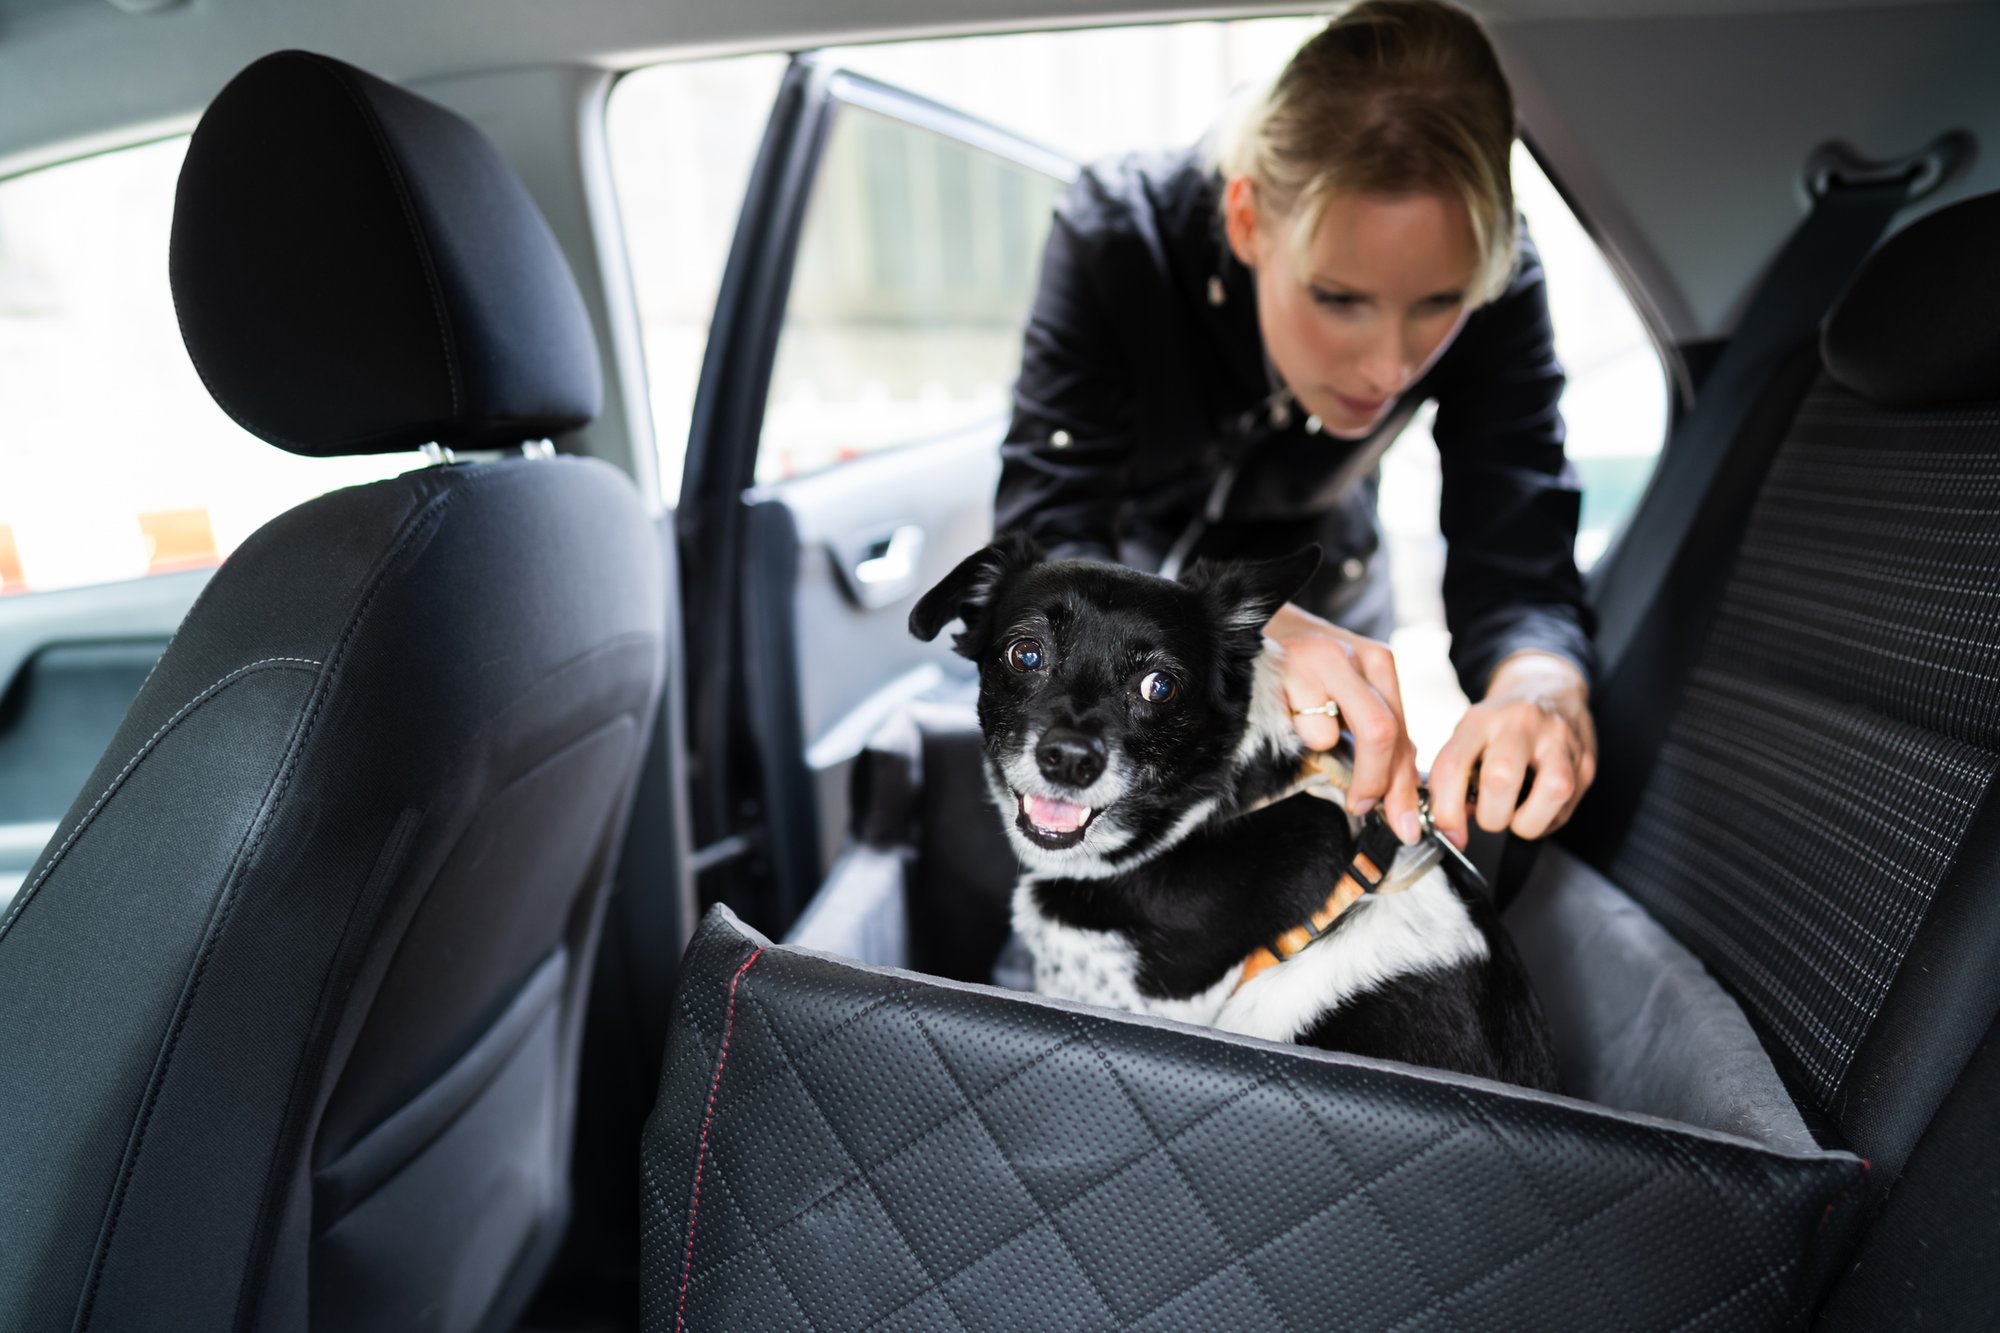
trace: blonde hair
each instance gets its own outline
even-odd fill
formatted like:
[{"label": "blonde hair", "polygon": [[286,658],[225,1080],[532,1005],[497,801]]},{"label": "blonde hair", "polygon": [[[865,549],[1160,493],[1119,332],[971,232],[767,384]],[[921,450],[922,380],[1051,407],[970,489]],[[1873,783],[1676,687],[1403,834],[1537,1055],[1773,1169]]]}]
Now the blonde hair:
[{"label": "blonde hair", "polygon": [[1516,124],[1511,91],[1485,33],[1471,14],[1438,0],[1362,0],[1305,43],[1221,144],[1216,163],[1226,178],[1248,177],[1260,217],[1289,225],[1294,259],[1304,268],[1329,198],[1347,192],[1393,196],[1433,191],[1466,204],[1481,262],[1467,299],[1470,306],[1484,304],[1505,291],[1515,266],[1519,244],[1509,165]]}]

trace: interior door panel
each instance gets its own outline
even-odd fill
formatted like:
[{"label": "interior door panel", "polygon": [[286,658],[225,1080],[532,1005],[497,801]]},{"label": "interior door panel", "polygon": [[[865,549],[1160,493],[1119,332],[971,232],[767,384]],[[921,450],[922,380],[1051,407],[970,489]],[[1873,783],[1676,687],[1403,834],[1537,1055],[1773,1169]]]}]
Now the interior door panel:
[{"label": "interior door panel", "polygon": [[1011,385],[1051,207],[1075,165],[989,124],[807,57],[788,72],[753,176],[715,317],[691,434],[681,519],[693,680],[698,867],[703,901],[725,901],[760,928],[780,932],[826,873],[846,834],[850,764],[872,731],[911,698],[969,686],[971,670],[944,641],[922,645],[908,635],[907,614],[920,594],[988,538]]},{"label": "interior door panel", "polygon": [[10,899],[110,739],[146,677],[212,572],[204,569],[123,582],[0,599],[0,906]]},{"label": "interior door panel", "polygon": [[[760,490],[761,503],[783,505],[797,530],[796,573],[790,596],[797,709],[805,763],[815,798],[818,856],[814,872],[822,874],[838,851],[847,820],[847,780],[850,764],[871,731],[905,702],[971,680],[971,666],[951,652],[948,635],[926,644],[909,635],[907,618],[917,599],[960,560],[989,539],[1002,424],[997,422],[947,439],[859,459],[841,467]],[[888,562],[893,568],[868,580],[870,562]]]}]

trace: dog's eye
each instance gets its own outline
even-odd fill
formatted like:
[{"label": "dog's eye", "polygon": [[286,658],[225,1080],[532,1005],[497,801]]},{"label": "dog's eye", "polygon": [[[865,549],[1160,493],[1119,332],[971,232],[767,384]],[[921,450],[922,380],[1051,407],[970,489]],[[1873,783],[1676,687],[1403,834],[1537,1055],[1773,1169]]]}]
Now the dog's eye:
[{"label": "dog's eye", "polygon": [[1164,672],[1156,671],[1146,675],[1139,684],[1139,695],[1148,702],[1155,704],[1164,704],[1174,699],[1180,689],[1174,677]]},{"label": "dog's eye", "polygon": [[1005,656],[1008,665],[1017,672],[1027,673],[1041,670],[1047,664],[1044,650],[1040,640],[1024,638],[1015,641],[1008,646]]}]

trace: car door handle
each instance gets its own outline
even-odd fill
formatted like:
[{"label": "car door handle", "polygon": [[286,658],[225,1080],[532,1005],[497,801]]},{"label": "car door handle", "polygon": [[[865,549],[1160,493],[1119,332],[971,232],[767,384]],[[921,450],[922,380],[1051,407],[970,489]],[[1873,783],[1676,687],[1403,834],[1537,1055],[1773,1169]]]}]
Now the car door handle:
[{"label": "car door handle", "polygon": [[924,545],[924,531],[915,525],[901,525],[888,538],[870,544],[863,559],[856,564],[853,572],[857,582],[865,586],[876,586],[905,582],[913,576]]},{"label": "car door handle", "polygon": [[866,609],[878,609],[896,602],[914,587],[925,542],[925,532],[919,525],[899,524],[887,533],[854,543],[843,559],[844,571],[855,599]]}]

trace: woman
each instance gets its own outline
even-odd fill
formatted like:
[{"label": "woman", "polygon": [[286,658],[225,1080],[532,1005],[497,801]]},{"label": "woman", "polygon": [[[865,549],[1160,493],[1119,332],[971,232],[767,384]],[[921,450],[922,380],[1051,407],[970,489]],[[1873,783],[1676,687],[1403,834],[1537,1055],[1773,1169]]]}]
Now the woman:
[{"label": "woman", "polygon": [[1442,474],[1441,528],[1449,546],[1443,592],[1455,669],[1473,704],[1431,767],[1431,808],[1438,827],[1462,847],[1470,824],[1538,838],[1563,824],[1595,774],[1595,740],[1588,710],[1590,632],[1573,555],[1580,493],[1562,452],[1561,389],[1541,265],[1515,214],[1508,165],[1515,128],[1511,94],[1487,38],[1470,15],[1434,0],[1366,0],[1305,44],[1221,152],[1134,156],[1084,172],[1059,205],[1029,326],[996,506],[997,527],[1030,531],[1052,555],[1109,559],[1173,575],[1195,557],[1272,557],[1317,540],[1328,553],[1320,578],[1266,627],[1284,650],[1284,687],[1305,744],[1330,748],[1343,722],[1356,739],[1355,809],[1380,804],[1405,842],[1419,837],[1415,759],[1386,637],[1394,623],[1375,512],[1378,458],[1424,400],[1434,400]]}]

